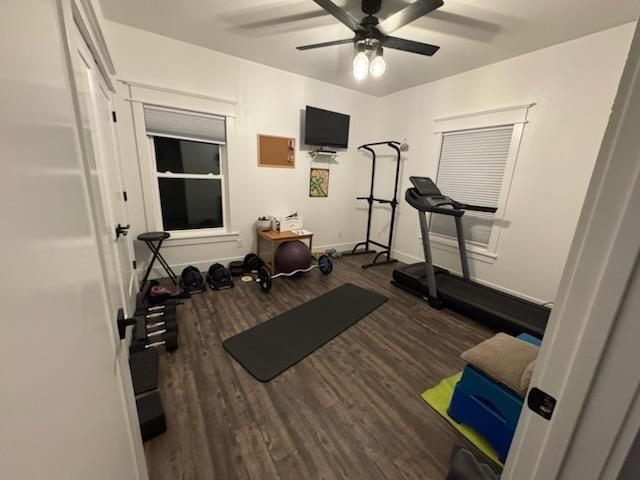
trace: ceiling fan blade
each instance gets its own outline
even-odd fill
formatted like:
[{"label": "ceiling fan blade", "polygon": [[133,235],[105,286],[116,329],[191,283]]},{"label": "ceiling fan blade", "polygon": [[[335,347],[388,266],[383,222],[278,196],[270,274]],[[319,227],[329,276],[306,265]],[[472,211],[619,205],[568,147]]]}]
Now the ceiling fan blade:
[{"label": "ceiling fan blade", "polygon": [[348,44],[355,42],[353,38],[349,39],[339,40],[333,41],[320,43],[301,46],[296,47],[297,50],[306,50],[325,47],[337,45]]},{"label": "ceiling fan blade", "polygon": [[445,3],[441,0],[417,0],[403,9],[387,18],[378,25],[378,30],[387,35],[442,6]]},{"label": "ceiling fan blade", "polygon": [[382,42],[382,46],[389,48],[424,55],[431,56],[439,50],[439,46],[432,45],[394,37],[388,36]]},{"label": "ceiling fan blade", "polygon": [[329,0],[312,0],[317,4],[328,12],[342,23],[349,28],[354,32],[365,31],[365,29],[361,26],[359,22],[349,15],[349,14]]}]

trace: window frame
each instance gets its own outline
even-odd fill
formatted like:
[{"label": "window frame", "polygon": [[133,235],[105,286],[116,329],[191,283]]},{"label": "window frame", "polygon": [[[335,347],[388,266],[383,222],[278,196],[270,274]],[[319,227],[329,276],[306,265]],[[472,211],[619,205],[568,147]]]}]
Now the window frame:
[{"label": "window frame", "polygon": [[[466,239],[467,252],[470,258],[488,263],[494,263],[498,256],[498,248],[502,231],[507,220],[505,215],[525,124],[529,122],[527,118],[528,110],[534,103],[518,106],[485,111],[436,119],[436,129],[434,133],[438,135],[435,171],[437,176],[440,166],[444,134],[456,132],[496,128],[512,126],[513,130],[507,159],[503,175],[502,184],[489,240],[486,246]],[[434,247],[458,255],[459,251],[457,239],[452,237],[430,232]]]},{"label": "window frame", "polygon": [[[158,229],[169,232],[172,239],[207,237],[229,235],[229,217],[228,210],[229,204],[226,172],[227,168],[227,149],[224,143],[171,135],[150,135],[145,132],[147,138],[151,164],[152,191],[154,210],[153,217]],[[159,184],[159,178],[176,178],[210,180],[220,179],[221,185],[222,207],[222,217],[223,223],[221,227],[172,230],[165,230],[162,213]],[[154,137],[162,137],[188,141],[218,145],[219,149],[220,173],[216,175],[212,173],[205,174],[172,173],[158,172]]]}]

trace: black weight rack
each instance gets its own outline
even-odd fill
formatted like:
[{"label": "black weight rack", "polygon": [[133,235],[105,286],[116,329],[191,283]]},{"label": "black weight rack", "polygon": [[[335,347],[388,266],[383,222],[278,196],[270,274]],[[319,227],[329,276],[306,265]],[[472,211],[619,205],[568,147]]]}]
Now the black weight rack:
[{"label": "black weight rack", "polygon": [[[398,204],[397,197],[397,193],[399,178],[401,152],[400,147],[400,143],[396,141],[384,141],[361,145],[358,149],[368,151],[372,156],[372,164],[370,190],[369,196],[365,197],[355,197],[359,200],[366,200],[368,204],[368,208],[366,240],[355,245],[352,251],[344,253],[344,255],[358,255],[372,253],[377,253],[373,260],[369,263],[363,264],[361,268],[368,268],[373,266],[386,264],[396,262],[396,259],[391,258],[391,252],[396,210]],[[395,179],[392,199],[387,199],[379,198],[374,195],[374,187],[376,168],[376,151],[370,147],[384,145],[389,147],[395,151],[397,155],[396,160]],[[389,228],[388,243],[384,244],[375,241],[370,238],[373,207],[375,203],[380,204],[388,204],[391,209],[391,219]],[[379,252],[371,248],[372,245],[381,248]]]}]

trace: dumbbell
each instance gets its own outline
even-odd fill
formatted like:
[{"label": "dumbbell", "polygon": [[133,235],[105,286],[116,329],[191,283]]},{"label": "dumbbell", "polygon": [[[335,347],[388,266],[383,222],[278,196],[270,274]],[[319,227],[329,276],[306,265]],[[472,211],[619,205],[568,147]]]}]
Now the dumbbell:
[{"label": "dumbbell", "polygon": [[173,307],[163,306],[168,308],[157,308],[153,307],[145,308],[139,308],[136,312],[135,318],[141,317],[145,319],[148,328],[152,328],[160,326],[166,326],[167,330],[178,330],[177,324],[175,303]]},{"label": "dumbbell", "polygon": [[136,352],[144,350],[148,348],[154,348],[163,345],[167,351],[173,351],[178,348],[177,329],[177,322],[175,332],[165,328],[148,332],[147,329],[147,321],[145,317],[140,315],[130,318],[125,318],[124,311],[120,307],[117,314],[117,324],[120,339],[124,339],[126,335],[126,328],[133,325],[132,340],[131,338],[130,352]]},{"label": "dumbbell", "polygon": [[151,306],[141,306],[136,309],[135,316],[144,316],[147,318],[156,318],[171,315],[175,316],[176,312],[176,303],[172,303],[168,304]]},{"label": "dumbbell", "polygon": [[173,318],[167,319],[146,319],[146,328],[147,332],[154,331],[161,329],[165,329],[170,332],[176,331],[176,334],[179,330],[177,319]]},{"label": "dumbbell", "polygon": [[133,341],[130,347],[130,351],[133,352],[140,351],[149,348],[156,348],[164,345],[165,351],[175,351],[178,347],[178,335],[177,331],[169,331],[165,329],[160,329],[158,330],[146,333],[143,340]]}]

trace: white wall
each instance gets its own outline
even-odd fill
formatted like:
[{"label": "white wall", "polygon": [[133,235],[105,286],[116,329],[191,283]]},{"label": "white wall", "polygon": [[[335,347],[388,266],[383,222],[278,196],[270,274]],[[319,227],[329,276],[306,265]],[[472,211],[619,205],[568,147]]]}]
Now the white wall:
[{"label": "white wall", "polygon": [[[536,102],[529,112],[529,122],[525,127],[505,216],[508,225],[503,230],[497,250],[498,257],[493,264],[472,260],[472,273],[481,281],[535,300],[550,301],[554,298],[618,84],[634,28],[634,24],[628,24],[384,97],[381,106],[381,121],[387,136],[407,139],[411,149],[404,157],[402,190],[409,188],[409,175],[436,176],[439,135],[434,134],[436,118]],[[422,259],[417,214],[404,200],[401,204],[395,245],[399,258],[408,261]],[[434,253],[436,264],[460,271],[458,256],[435,248]]]},{"label": "white wall", "polygon": [[[314,245],[348,248],[364,236],[365,216],[357,210],[358,206],[355,196],[365,193],[370,160],[355,150],[359,144],[377,140],[371,113],[376,111],[376,98],[339,87],[244,60],[115,23],[107,22],[106,33],[119,78],[218,97],[237,100],[237,118],[232,121],[228,151],[231,229],[240,233],[240,237],[225,240],[215,239],[210,242],[163,248],[165,256],[178,270],[191,263],[205,269],[215,260],[225,263],[255,249],[254,221],[261,215],[297,210],[305,219],[305,227],[315,233]],[[300,130],[301,112],[307,104],[341,112],[351,115],[350,146],[330,167],[329,198],[308,198],[310,160],[306,152],[300,150]],[[129,185],[128,190],[132,212],[132,236],[147,229],[142,199],[136,149],[132,131],[129,102],[119,101],[119,133]],[[257,166],[257,133],[296,137],[297,142],[296,169],[261,168]],[[148,253],[138,244],[138,259]]]}]

